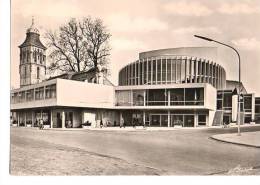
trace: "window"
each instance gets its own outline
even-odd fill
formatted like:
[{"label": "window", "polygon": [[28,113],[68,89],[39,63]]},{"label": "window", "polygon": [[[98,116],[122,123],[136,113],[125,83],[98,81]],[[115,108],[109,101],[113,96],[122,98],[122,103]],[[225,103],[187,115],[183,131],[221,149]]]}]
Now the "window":
[{"label": "window", "polygon": [[41,68],[37,67],[37,79],[40,79],[40,69]]},{"label": "window", "polygon": [[24,77],[27,77],[27,73],[26,66],[24,66]]},{"label": "window", "polygon": [[162,59],[162,83],[165,84],[166,82],[166,73],[167,75],[166,70],[166,59]]},{"label": "window", "polygon": [[49,85],[45,87],[45,98],[47,99],[51,98],[55,98],[56,96],[56,84],[52,84],[54,85]]},{"label": "window", "polygon": [[137,90],[133,91],[133,105],[136,106],[144,106],[144,90]]},{"label": "window", "polygon": [[150,89],[146,91],[147,97],[146,95],[147,99],[147,105],[150,106],[154,106],[167,105],[167,98],[168,100],[167,91],[164,89]]},{"label": "window", "polygon": [[44,99],[44,87],[39,87],[41,88],[36,88],[35,91],[35,100],[39,100]]},{"label": "window", "polygon": [[204,89],[202,88],[186,88],[185,91],[185,105],[203,105],[204,99]]},{"label": "window", "polygon": [[28,90],[26,92],[26,101],[32,101],[34,98],[34,90],[32,89]]},{"label": "window", "polygon": [[130,106],[132,105],[131,98],[131,91],[116,91],[116,105],[119,106]]},{"label": "window", "polygon": [[223,102],[223,106],[224,110],[231,110],[232,108],[232,92],[224,92],[223,97],[224,95]]},{"label": "window", "polygon": [[251,112],[252,110],[252,96],[250,95],[244,95],[244,106],[245,112]]},{"label": "window", "polygon": [[184,89],[180,88],[181,89],[172,89],[168,90],[170,91],[170,105],[175,105],[173,106],[180,105],[184,105]]},{"label": "window", "polygon": [[157,84],[160,84],[162,79],[161,78],[161,59],[160,59],[158,60],[157,61]]}]

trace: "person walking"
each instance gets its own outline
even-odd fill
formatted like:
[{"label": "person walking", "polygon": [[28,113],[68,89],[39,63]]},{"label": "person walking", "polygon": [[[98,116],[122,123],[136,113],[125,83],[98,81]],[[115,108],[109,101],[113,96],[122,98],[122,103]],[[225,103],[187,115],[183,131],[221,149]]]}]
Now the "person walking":
[{"label": "person walking", "polygon": [[43,119],[40,119],[39,124],[39,129],[43,129],[44,125],[43,124]]},{"label": "person walking", "polygon": [[120,128],[123,127],[125,128],[124,120],[123,117],[120,119]]},{"label": "person walking", "polygon": [[100,124],[100,128],[104,127],[103,126],[103,123],[101,118]]}]

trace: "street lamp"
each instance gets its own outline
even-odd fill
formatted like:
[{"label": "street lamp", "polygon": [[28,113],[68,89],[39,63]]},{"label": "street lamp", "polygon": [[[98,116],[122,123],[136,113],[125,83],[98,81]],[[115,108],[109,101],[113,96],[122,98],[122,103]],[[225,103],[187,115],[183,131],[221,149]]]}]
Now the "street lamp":
[{"label": "street lamp", "polygon": [[239,70],[239,78],[238,93],[238,112],[237,116],[238,128],[238,136],[240,136],[241,135],[240,130],[240,92],[241,88],[240,90],[241,82],[241,76],[240,61],[240,55],[237,50],[233,47],[224,43],[214,40],[210,38],[205,37],[197,35],[194,35],[194,37],[198,37],[197,38],[211,42],[219,43],[217,44],[223,45],[230,48],[235,51],[238,56]]}]

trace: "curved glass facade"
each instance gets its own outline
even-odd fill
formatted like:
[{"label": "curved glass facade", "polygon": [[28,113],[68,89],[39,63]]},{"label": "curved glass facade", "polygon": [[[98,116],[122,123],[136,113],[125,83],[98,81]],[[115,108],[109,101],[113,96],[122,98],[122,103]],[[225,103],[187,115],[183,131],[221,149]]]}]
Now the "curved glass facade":
[{"label": "curved glass facade", "polygon": [[215,88],[220,89],[224,89],[226,85],[226,73],[223,67],[209,60],[198,58],[186,56],[161,56],[157,57],[152,57],[138,60],[138,61],[129,64],[120,70],[119,75],[119,86],[140,85],[164,84],[181,83],[208,83],[212,84]]}]

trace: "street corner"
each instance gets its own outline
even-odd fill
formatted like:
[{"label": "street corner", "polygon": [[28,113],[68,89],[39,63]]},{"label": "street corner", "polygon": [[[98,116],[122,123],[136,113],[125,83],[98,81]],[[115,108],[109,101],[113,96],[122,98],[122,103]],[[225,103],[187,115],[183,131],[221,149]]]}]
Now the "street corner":
[{"label": "street corner", "polygon": [[254,132],[244,132],[239,135],[237,133],[221,134],[211,136],[211,138],[215,140],[232,144],[235,144],[250,147],[260,148],[260,131],[256,131]]}]

